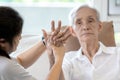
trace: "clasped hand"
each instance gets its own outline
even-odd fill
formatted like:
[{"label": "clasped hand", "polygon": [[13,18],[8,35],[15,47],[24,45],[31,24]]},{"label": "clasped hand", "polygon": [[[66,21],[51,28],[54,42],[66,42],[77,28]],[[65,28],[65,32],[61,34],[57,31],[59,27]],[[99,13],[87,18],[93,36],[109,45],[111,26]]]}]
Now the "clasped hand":
[{"label": "clasped hand", "polygon": [[64,44],[67,39],[68,39],[71,34],[70,31],[70,27],[66,27],[62,32],[61,29],[61,21],[58,21],[58,26],[59,27],[55,28],[55,23],[53,20],[51,23],[51,32],[47,33],[44,29],[43,32],[43,33],[45,40],[48,53],[48,55],[53,57],[54,58],[56,59],[54,60],[59,59],[64,57],[65,50],[64,45]]}]

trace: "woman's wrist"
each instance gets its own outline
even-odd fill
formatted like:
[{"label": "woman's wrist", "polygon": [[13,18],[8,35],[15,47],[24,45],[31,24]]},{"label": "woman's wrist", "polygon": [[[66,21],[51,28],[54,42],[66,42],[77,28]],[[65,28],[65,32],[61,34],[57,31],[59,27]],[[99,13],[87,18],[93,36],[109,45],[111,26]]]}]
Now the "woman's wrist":
[{"label": "woman's wrist", "polygon": [[46,45],[46,43],[44,37],[42,37],[42,42],[45,47]]},{"label": "woman's wrist", "polygon": [[63,57],[58,57],[60,58],[55,58],[55,62],[62,62],[63,61]]}]

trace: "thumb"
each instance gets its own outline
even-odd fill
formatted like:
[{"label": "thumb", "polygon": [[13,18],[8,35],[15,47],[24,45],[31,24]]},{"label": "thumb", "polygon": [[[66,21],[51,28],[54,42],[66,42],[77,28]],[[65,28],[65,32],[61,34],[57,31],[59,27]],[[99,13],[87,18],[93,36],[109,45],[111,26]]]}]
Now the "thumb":
[{"label": "thumb", "polygon": [[72,36],[76,37],[76,34],[73,28],[71,27],[69,27],[69,30]]}]

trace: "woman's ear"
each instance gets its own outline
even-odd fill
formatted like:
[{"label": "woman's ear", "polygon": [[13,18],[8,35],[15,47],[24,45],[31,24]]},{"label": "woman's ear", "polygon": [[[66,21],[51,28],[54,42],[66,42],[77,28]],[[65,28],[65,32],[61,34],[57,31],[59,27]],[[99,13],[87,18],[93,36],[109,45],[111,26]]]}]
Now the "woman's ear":
[{"label": "woman's ear", "polygon": [[99,32],[102,31],[103,27],[102,22],[99,22],[99,26],[98,30]]},{"label": "woman's ear", "polygon": [[0,41],[0,43],[5,43],[5,39],[1,38]]},{"label": "woman's ear", "polygon": [[5,39],[1,38],[0,41],[0,47],[4,48],[5,46]]}]

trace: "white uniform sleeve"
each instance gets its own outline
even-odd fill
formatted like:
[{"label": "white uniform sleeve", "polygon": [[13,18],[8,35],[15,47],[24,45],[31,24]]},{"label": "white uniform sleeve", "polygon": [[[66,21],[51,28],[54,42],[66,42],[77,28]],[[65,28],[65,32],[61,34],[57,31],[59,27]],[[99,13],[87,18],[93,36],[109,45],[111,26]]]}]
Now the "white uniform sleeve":
[{"label": "white uniform sleeve", "polygon": [[27,72],[26,71],[23,67],[16,63],[15,61],[10,60],[3,63],[6,63],[2,65],[5,65],[1,67],[4,67],[0,70],[2,70],[0,73],[0,80],[37,80],[33,77]]},{"label": "white uniform sleeve", "polygon": [[12,60],[18,63],[19,63],[17,59],[17,57],[10,56]]}]

